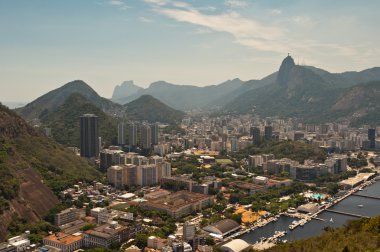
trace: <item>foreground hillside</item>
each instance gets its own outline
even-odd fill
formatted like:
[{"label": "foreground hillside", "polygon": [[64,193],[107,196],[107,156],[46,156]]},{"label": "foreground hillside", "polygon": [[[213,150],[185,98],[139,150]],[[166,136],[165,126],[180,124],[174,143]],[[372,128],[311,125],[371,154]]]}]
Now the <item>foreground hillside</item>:
[{"label": "foreground hillside", "polygon": [[295,252],[299,251],[306,252],[330,252],[340,251],[344,252],[353,251],[379,251],[380,245],[380,216],[370,219],[361,219],[352,221],[343,228],[335,229],[330,229],[323,233],[322,235],[305,240],[298,241],[287,244],[280,245],[267,250],[269,252]]},{"label": "foreground hillside", "polygon": [[36,221],[40,219],[52,208],[59,202],[55,194],[67,186],[75,183],[80,180],[92,181],[99,178],[99,173],[83,159],[77,156],[52,140],[41,136],[21,118],[12,111],[0,104],[0,224],[0,241],[4,240],[8,226],[14,214],[19,216],[30,222]]}]

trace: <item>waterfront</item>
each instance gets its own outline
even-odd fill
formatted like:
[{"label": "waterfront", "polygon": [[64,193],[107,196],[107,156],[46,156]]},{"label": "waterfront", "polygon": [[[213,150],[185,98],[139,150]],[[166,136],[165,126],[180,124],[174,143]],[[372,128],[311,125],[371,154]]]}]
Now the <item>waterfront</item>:
[{"label": "waterfront", "polygon": [[[287,231],[287,234],[281,238],[281,240],[294,241],[292,240],[304,239],[321,234],[327,226],[334,228],[340,227],[350,220],[357,219],[357,217],[324,211],[317,215],[317,217],[326,221],[317,220],[313,219],[307,223],[302,227],[298,227],[293,230],[289,230],[288,226],[291,224],[294,219],[286,216],[281,216],[276,222],[272,222],[263,227],[250,232],[239,237],[247,242],[252,244],[258,241],[262,237],[270,237],[274,235],[275,231]],[[372,217],[380,214],[380,200],[351,195],[345,199],[330,208],[332,210],[350,213],[360,215]],[[368,186],[361,191],[356,192],[359,194],[371,196],[380,197],[380,181]],[[362,208],[358,206],[362,204]]]}]

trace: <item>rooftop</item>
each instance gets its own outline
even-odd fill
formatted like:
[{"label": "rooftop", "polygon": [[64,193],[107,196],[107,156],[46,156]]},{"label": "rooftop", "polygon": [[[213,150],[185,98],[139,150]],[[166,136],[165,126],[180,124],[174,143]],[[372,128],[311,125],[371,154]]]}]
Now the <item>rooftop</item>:
[{"label": "rooftop", "polygon": [[84,237],[81,235],[72,235],[60,232],[59,233],[53,234],[48,236],[43,239],[48,240],[49,240],[53,242],[59,243],[67,245],[74,243],[82,239]]}]

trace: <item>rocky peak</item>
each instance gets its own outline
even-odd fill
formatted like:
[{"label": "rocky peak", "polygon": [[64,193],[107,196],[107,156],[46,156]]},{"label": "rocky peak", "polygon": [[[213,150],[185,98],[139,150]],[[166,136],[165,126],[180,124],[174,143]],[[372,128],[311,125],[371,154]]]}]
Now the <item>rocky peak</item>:
[{"label": "rocky peak", "polygon": [[294,59],[289,55],[282,61],[282,64],[281,64],[277,78],[277,82],[281,85],[286,85],[288,81],[292,70],[295,65]]}]

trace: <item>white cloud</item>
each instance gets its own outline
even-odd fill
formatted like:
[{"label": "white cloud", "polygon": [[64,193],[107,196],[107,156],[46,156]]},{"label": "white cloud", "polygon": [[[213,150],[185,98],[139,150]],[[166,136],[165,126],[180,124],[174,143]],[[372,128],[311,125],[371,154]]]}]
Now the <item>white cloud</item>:
[{"label": "white cloud", "polygon": [[142,16],[138,18],[140,19],[139,20],[142,22],[149,23],[153,22],[153,20]]},{"label": "white cloud", "polygon": [[226,5],[232,8],[240,8],[245,7],[247,6],[247,2],[246,2],[242,0],[227,0],[225,1],[225,5]]},{"label": "white cloud", "polygon": [[[260,51],[279,53],[296,52],[301,55],[335,55],[345,57],[350,57],[357,56],[364,52],[365,46],[360,46],[353,44],[328,43],[321,41],[308,39],[297,37],[297,33],[294,33],[294,29],[288,31],[286,22],[290,22],[297,25],[295,29],[311,29],[319,23],[307,16],[303,16],[283,17],[281,22],[274,22],[275,25],[260,22],[252,17],[248,18],[243,16],[236,11],[231,11],[223,13],[213,13],[207,12],[203,7],[196,7],[184,2],[171,2],[164,0],[143,0],[153,5],[153,10],[160,14],[177,21],[190,24],[196,25],[194,33],[199,34],[210,32],[222,32],[231,35],[234,43],[253,48]],[[227,1],[231,6],[231,2],[237,6],[243,6],[245,1]],[[283,12],[278,9],[274,9],[270,11],[274,15],[279,15]]]},{"label": "white cloud", "polygon": [[153,4],[161,6],[165,5],[169,2],[165,0],[144,0],[144,2],[151,4]]},{"label": "white cloud", "polygon": [[282,14],[282,10],[278,9],[273,9],[272,11],[271,9],[271,14],[275,15],[279,15]]},{"label": "white cloud", "polygon": [[157,12],[180,22],[185,22],[204,27],[214,31],[223,32],[227,33],[233,36],[235,40],[235,42],[246,46],[250,46],[262,51],[270,51],[283,52],[284,46],[276,42],[282,37],[283,33],[280,29],[262,24],[252,19],[248,19],[241,16],[236,12],[230,12],[222,14],[212,15],[206,15],[193,8],[185,9],[187,10],[168,8],[157,8]]},{"label": "white cloud", "polygon": [[125,2],[123,2],[119,0],[112,0],[108,2],[112,5],[120,6],[125,4],[123,3]]},{"label": "white cloud", "polygon": [[121,10],[126,10],[130,8],[130,7],[125,4],[126,3],[120,0],[112,0],[108,2],[109,4],[117,7]]}]

